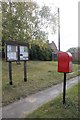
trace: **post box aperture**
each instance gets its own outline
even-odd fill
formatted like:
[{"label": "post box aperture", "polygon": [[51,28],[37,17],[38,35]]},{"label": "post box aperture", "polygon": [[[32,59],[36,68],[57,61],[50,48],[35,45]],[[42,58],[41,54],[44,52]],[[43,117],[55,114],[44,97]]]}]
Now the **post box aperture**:
[{"label": "post box aperture", "polygon": [[67,73],[72,72],[72,57],[71,53],[67,52],[59,52],[58,55],[58,72],[60,72]]}]

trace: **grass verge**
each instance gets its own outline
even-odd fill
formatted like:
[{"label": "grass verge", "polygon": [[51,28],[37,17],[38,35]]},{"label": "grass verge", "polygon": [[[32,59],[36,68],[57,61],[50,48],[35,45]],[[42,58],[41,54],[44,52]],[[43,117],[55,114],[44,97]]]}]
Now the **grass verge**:
[{"label": "grass verge", "polygon": [[78,114],[79,116],[78,111],[78,85],[75,85],[75,86],[71,88],[67,91],[66,99],[66,103],[67,104],[63,105],[62,100],[62,95],[49,102],[33,112],[26,116],[28,117],[25,118],[78,118],[79,117]]},{"label": "grass verge", "polygon": [[[4,61],[2,61],[2,102],[3,106],[6,105],[7,105],[17,100],[19,100],[23,98],[29,96],[27,95],[35,93],[46,88],[57,84],[62,82],[63,80],[63,73],[58,73],[57,70],[57,62],[51,61],[28,61],[27,64],[27,69],[28,81],[26,82],[24,82],[24,78],[23,74],[24,75],[23,63],[22,61],[20,65],[18,65],[14,62],[13,64],[12,62],[12,73],[13,85],[11,86],[9,85],[8,70],[8,63],[7,63]],[[70,78],[78,75],[78,65],[74,64],[73,67],[73,73],[69,74],[67,74],[67,79],[71,79]]]}]

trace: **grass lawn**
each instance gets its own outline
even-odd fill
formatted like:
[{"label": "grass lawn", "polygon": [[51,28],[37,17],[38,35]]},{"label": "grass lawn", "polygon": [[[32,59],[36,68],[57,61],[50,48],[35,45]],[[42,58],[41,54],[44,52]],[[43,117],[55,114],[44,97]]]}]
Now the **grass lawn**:
[{"label": "grass lawn", "polygon": [[78,85],[75,85],[75,86],[71,88],[67,91],[66,99],[66,103],[67,104],[63,105],[62,100],[62,94],[58,97],[44,105],[38,109],[26,116],[28,117],[25,118],[78,118],[79,117],[78,114],[79,116],[78,111]]},{"label": "grass lawn", "polygon": [[[63,80],[63,73],[58,73],[57,70],[57,62],[51,61],[29,61],[28,60],[27,65],[28,81],[26,82],[24,82],[23,77],[24,79],[23,72],[24,74],[23,67],[23,62],[21,62],[21,65],[17,65],[14,61],[14,63],[12,63],[12,70],[13,84],[11,87],[8,82],[9,82],[8,77],[8,63],[4,61],[2,63],[2,102],[3,106],[8,104],[25,97],[29,95],[30,94],[34,93],[41,90],[54,85],[62,82]],[[78,75],[78,65],[76,64],[74,65],[73,66],[73,74],[67,74],[67,79],[71,79],[70,78]]]}]

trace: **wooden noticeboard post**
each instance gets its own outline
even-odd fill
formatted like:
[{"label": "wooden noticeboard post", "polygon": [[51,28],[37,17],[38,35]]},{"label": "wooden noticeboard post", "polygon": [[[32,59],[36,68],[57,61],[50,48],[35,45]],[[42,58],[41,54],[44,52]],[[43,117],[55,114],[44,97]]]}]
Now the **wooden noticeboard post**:
[{"label": "wooden noticeboard post", "polygon": [[6,57],[6,62],[9,62],[9,84],[12,85],[13,84],[12,79],[12,62],[21,61],[25,62],[24,63],[24,80],[26,83],[27,79],[27,75],[26,71],[27,73],[26,68],[27,67],[26,64],[29,59],[28,47],[29,46],[23,43],[11,42],[6,42],[5,44],[6,52],[5,50],[6,55],[5,53]]}]

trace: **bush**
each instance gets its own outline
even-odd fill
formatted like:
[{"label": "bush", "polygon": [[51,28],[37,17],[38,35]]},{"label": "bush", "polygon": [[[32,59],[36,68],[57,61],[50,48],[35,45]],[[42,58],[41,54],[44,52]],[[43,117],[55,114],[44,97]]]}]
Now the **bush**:
[{"label": "bush", "polygon": [[47,47],[45,48],[41,47],[38,45],[32,44],[30,50],[29,49],[30,60],[42,60],[45,61],[43,60],[49,61],[47,60],[52,60],[52,50],[51,49]]}]

